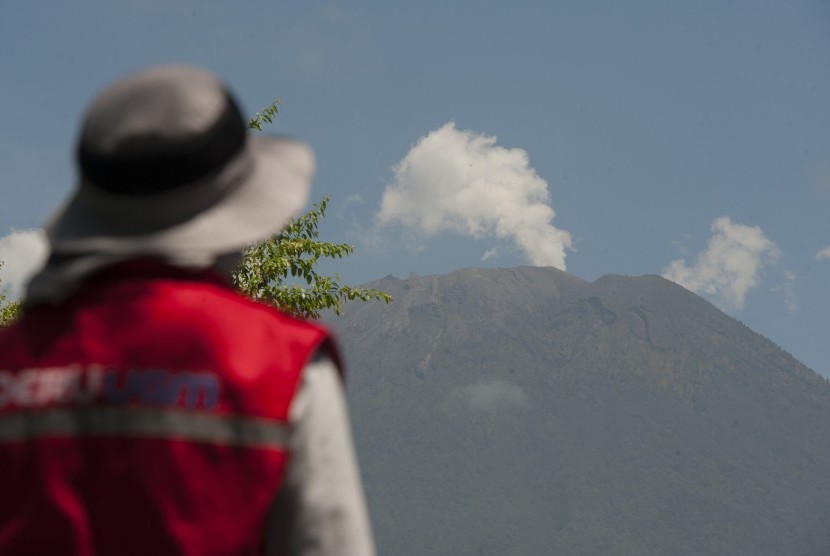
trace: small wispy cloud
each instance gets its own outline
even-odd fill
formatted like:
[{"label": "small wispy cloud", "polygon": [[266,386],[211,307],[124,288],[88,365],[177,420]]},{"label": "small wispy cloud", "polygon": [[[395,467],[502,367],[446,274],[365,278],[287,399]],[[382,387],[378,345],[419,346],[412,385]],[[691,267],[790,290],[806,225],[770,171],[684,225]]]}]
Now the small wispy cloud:
[{"label": "small wispy cloud", "polygon": [[342,220],[352,214],[353,210],[352,210],[355,205],[365,205],[366,201],[358,194],[350,194],[343,202],[336,205],[336,214],[338,218]]},{"label": "small wispy cloud", "polygon": [[[692,266],[687,266],[684,260],[674,260],[663,270],[663,276],[696,293],[703,293],[714,297],[716,301],[728,308],[743,309],[748,292],[759,284],[761,273],[766,266],[776,264],[782,253],[777,245],[766,237],[760,228],[733,223],[729,217],[724,216],[714,220],[711,226],[712,235],[705,250],[698,254],[696,261]],[[795,299],[790,285],[788,290],[793,304]],[[790,284],[794,278],[793,274],[786,284]]]},{"label": "small wispy cloud", "polygon": [[493,237],[512,240],[530,264],[565,269],[566,250],[572,249],[571,233],[554,227],[552,221],[556,214],[551,204],[547,182],[530,166],[528,154],[524,149],[499,147],[496,137],[456,128],[452,121],[421,138],[394,168],[395,179],[384,191],[376,220],[379,227],[398,224],[427,238],[442,232],[451,232],[475,238]]},{"label": "small wispy cloud", "polygon": [[0,276],[10,298],[15,299],[21,297],[25,286],[32,274],[42,266],[47,255],[47,244],[43,230],[16,230],[0,239],[0,260],[4,263],[0,272]]},{"label": "small wispy cloud", "polygon": [[772,286],[770,291],[782,293],[784,301],[787,310],[789,314],[795,313],[798,309],[798,301],[794,285],[796,276],[794,272],[786,269],[783,273],[783,281],[779,284]]},{"label": "small wispy cloud", "polygon": [[499,253],[498,254],[498,249],[497,247],[493,247],[493,248],[486,250],[482,256],[481,261],[485,261],[498,257]]},{"label": "small wispy cloud", "polygon": [[815,257],[817,261],[830,260],[830,246],[827,246],[816,253]]},{"label": "small wispy cloud", "polygon": [[457,399],[470,408],[476,410],[491,410],[507,408],[516,408],[527,407],[529,403],[527,395],[521,387],[508,381],[497,379],[480,381],[460,387],[454,393]]}]

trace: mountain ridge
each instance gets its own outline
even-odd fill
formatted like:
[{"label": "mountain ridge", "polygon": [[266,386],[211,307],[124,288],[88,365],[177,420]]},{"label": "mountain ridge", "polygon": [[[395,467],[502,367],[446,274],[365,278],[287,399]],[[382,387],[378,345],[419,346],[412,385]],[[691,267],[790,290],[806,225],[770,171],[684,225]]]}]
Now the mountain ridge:
[{"label": "mountain ridge", "polygon": [[553,268],[520,267],[511,269],[467,269],[436,276],[385,277],[368,285],[394,295],[393,304],[349,304],[345,316],[333,321],[342,336],[349,369],[348,394],[379,546],[383,554],[687,554],[710,553],[761,554],[828,554],[830,547],[828,500],[830,496],[830,384],[768,340],[689,291],[658,276],[628,277],[610,274],[591,283]]}]

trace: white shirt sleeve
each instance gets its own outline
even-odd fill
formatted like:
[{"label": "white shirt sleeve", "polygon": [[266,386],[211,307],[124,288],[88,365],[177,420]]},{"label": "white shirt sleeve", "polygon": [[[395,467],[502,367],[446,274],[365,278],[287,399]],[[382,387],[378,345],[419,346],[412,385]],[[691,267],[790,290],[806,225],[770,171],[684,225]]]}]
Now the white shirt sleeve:
[{"label": "white shirt sleeve", "polygon": [[267,555],[316,556],[373,556],[375,552],[369,520],[352,439],[342,382],[336,365],[329,357],[317,357],[303,369],[302,381],[289,412],[288,462],[283,482],[269,520],[266,542]]}]

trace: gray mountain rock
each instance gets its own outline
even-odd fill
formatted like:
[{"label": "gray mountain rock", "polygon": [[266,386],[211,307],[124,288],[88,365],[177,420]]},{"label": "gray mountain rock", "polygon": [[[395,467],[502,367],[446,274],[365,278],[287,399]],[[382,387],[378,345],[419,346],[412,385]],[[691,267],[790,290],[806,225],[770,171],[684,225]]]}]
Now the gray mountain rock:
[{"label": "gray mountain rock", "polygon": [[352,304],[343,317],[330,320],[341,336],[349,369],[348,388],[353,421],[379,552],[386,555],[683,555],[687,554],[830,555],[830,384],[771,342],[688,291],[657,276],[606,276],[592,283],[551,268],[522,267],[513,269],[463,270],[442,276],[386,278],[368,285],[394,295],[393,304]]}]

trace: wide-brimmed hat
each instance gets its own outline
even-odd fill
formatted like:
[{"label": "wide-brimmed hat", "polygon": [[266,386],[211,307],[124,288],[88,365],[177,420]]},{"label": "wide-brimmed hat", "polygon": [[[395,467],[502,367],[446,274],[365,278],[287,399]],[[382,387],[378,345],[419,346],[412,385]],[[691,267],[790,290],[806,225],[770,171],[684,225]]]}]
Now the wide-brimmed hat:
[{"label": "wide-brimmed hat", "polygon": [[113,253],[124,255],[186,255],[192,252],[222,253],[236,250],[278,232],[305,204],[314,168],[313,154],[307,145],[287,137],[252,136],[229,90],[216,75],[203,69],[181,65],[156,66],[127,77],[104,90],[93,102],[85,118],[76,149],[80,178],[76,191],[45,227],[54,254]]}]

